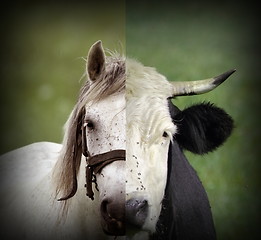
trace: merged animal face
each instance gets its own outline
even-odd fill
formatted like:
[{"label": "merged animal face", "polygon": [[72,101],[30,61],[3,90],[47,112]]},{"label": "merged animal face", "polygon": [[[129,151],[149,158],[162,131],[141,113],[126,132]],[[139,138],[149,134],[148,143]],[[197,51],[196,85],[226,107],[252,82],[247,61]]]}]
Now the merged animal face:
[{"label": "merged animal face", "polygon": [[[87,97],[91,88],[91,93],[97,99],[86,101],[83,121],[85,126],[86,142],[90,157],[118,150],[126,150],[126,161],[113,161],[95,173],[96,182],[99,190],[99,197],[100,209],[101,221],[103,229],[108,235],[123,235],[142,230],[152,233],[156,231],[156,226],[162,211],[162,205],[166,192],[167,179],[173,178],[169,169],[169,149],[172,141],[177,142],[181,149],[185,149],[200,154],[213,150],[223,143],[230,134],[233,126],[233,121],[224,111],[209,104],[199,104],[181,111],[171,103],[171,97],[183,95],[190,95],[210,91],[224,81],[234,71],[230,71],[215,78],[201,81],[196,83],[192,82],[186,83],[171,83],[153,68],[147,67],[133,60],[118,60],[112,56],[109,61],[106,58],[100,42],[96,42],[90,50],[88,58],[87,69],[90,81],[86,88]],[[171,158],[184,156],[181,150],[173,152]],[[82,93],[79,102],[81,103],[85,101]],[[96,92],[102,93],[101,99]],[[117,88],[113,87],[117,83]]]},{"label": "merged animal face", "polygon": [[101,101],[86,106],[84,122],[87,124],[86,133],[87,142],[90,156],[96,155],[120,149],[126,150],[126,161],[116,161],[104,167],[100,172],[96,174],[97,183],[99,190],[99,200],[101,208],[101,221],[105,232],[112,235],[121,235],[125,234],[125,230],[142,230],[154,232],[161,210],[167,178],[168,152],[170,142],[177,131],[177,128],[172,121],[169,110],[167,99],[154,97],[132,98],[126,102],[124,93],[114,95],[110,96]]}]

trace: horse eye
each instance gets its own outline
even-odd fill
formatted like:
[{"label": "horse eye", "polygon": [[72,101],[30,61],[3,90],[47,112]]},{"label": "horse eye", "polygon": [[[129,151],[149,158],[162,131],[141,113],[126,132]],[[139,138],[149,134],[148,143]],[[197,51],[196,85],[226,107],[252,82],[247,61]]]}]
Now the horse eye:
[{"label": "horse eye", "polygon": [[89,121],[87,123],[86,121],[86,125],[89,129],[93,130],[91,129],[94,129],[94,125],[93,122]]},{"label": "horse eye", "polygon": [[165,138],[168,137],[168,133],[164,131],[165,132],[161,135]]}]

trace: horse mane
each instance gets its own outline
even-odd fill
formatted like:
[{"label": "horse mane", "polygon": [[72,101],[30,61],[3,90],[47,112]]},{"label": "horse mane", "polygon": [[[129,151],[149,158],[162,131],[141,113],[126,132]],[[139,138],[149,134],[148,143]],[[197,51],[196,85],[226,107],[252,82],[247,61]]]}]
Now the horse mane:
[{"label": "horse mane", "polygon": [[[90,107],[93,103],[119,92],[124,91],[126,78],[125,69],[125,58],[116,53],[112,53],[106,57],[105,68],[104,72],[100,75],[99,79],[92,81],[87,77],[87,80],[81,89],[77,102],[70,115],[64,127],[65,132],[63,140],[63,146],[57,162],[54,168],[52,176],[55,188],[55,193],[56,199],[58,196],[64,197],[69,195],[73,186],[74,178],[76,178],[78,174],[80,166],[82,154],[82,144],[81,129],[85,111],[84,110],[87,103]],[[67,201],[63,201],[66,206]],[[85,73],[86,77],[89,74]]]}]

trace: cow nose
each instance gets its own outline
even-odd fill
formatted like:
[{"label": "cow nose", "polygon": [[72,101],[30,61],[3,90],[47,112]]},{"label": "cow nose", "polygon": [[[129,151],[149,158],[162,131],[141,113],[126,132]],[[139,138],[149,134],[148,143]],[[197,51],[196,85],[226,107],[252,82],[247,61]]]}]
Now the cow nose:
[{"label": "cow nose", "polygon": [[102,223],[104,231],[108,234],[111,235],[118,236],[125,235],[125,207],[123,202],[123,204],[120,202],[107,199],[108,200],[103,200],[101,204],[101,214],[103,219]]},{"label": "cow nose", "polygon": [[128,225],[131,225],[140,228],[142,227],[145,221],[148,214],[148,204],[147,200],[143,199],[139,199],[133,198],[127,201],[125,205],[126,215],[126,221]]}]

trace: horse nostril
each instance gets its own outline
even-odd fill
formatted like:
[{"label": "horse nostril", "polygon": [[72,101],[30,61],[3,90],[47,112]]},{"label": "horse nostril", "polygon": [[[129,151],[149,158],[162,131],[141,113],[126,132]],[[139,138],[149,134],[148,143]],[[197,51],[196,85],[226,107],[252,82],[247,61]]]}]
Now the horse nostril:
[{"label": "horse nostril", "polygon": [[124,204],[122,204],[116,201],[104,200],[103,200],[101,204],[101,205],[100,209],[103,221],[103,228],[107,234],[114,235],[124,235],[125,233],[125,211]]},{"label": "horse nostril", "polygon": [[148,204],[147,200],[141,199],[129,199],[126,203],[125,207],[126,211],[126,220],[127,224],[133,225],[137,227],[142,227],[145,221],[148,214]]},{"label": "horse nostril", "polygon": [[101,209],[101,215],[102,215],[104,219],[108,218],[107,207],[108,201],[102,201],[100,211]]}]

